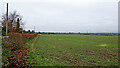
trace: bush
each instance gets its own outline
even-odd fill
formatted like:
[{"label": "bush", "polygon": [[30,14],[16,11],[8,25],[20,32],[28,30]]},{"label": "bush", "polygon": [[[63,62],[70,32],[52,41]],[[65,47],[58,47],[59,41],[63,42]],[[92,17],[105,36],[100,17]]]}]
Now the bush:
[{"label": "bush", "polygon": [[37,34],[37,33],[30,34],[26,34],[14,33],[10,33],[8,34],[9,38],[5,40],[7,41],[4,42],[4,44],[11,46],[9,47],[13,47],[11,49],[15,48],[16,49],[20,49],[24,47],[25,43],[29,40],[33,39]]},{"label": "bush", "polygon": [[4,66],[5,64],[5,66],[9,64],[7,63],[12,63],[10,62],[14,60],[15,59],[8,61],[9,59],[13,54],[10,52],[15,51],[20,49],[24,49],[24,47],[27,41],[31,40],[32,39],[36,36],[37,36],[37,33],[29,34],[13,33],[9,33],[8,36],[9,36],[6,40],[4,37],[3,42],[3,44],[2,49],[3,47],[2,52],[3,50],[2,55],[3,59],[2,57],[3,62],[2,60],[3,64]]},{"label": "bush", "polygon": [[20,33],[24,32],[22,31],[21,29]]}]

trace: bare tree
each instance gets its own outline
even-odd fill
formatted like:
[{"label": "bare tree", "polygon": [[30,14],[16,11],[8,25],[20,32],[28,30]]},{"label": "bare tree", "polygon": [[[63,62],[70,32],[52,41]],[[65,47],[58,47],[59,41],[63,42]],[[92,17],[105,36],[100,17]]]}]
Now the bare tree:
[{"label": "bare tree", "polygon": [[13,26],[14,28],[17,24],[17,20],[19,17],[19,21],[20,25],[23,25],[22,17],[19,13],[18,15],[16,11],[12,12],[11,12],[9,16],[10,23],[14,25]]},{"label": "bare tree", "polygon": [[[22,20],[22,16],[15,11],[11,12],[10,12],[8,16],[8,26],[9,24],[8,29],[10,31],[13,29],[11,28],[16,28],[17,24],[17,20],[19,17],[19,23],[21,27],[25,25],[24,24]],[[6,25],[7,18],[5,13],[4,15],[3,13],[1,21],[0,22],[1,22],[3,27],[7,26]]]}]

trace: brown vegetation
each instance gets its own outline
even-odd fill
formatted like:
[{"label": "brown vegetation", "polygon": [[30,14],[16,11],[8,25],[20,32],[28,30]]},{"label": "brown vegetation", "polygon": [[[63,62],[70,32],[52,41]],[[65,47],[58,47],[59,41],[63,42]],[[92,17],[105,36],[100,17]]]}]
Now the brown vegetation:
[{"label": "brown vegetation", "polygon": [[[37,33],[29,34],[15,33],[9,33],[8,36],[9,34],[9,38],[5,40],[6,41],[2,43],[5,45],[8,45],[9,47],[4,47],[5,51],[4,49],[3,56],[6,49],[7,50],[9,48],[10,48],[11,52],[10,52],[12,56],[6,59],[7,60],[9,61],[9,64],[6,65],[10,66],[29,66],[29,61],[27,61],[28,58],[27,53],[27,49],[25,47],[26,42],[32,39],[36,36],[37,36]],[[7,62],[3,62],[5,63]],[[5,65],[7,64],[3,64]]]}]

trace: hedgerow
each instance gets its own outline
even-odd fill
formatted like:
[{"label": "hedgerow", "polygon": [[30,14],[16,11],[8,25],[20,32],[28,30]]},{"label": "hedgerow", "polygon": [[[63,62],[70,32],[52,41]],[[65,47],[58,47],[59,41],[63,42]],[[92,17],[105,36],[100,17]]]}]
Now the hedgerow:
[{"label": "hedgerow", "polygon": [[[4,66],[8,65],[7,66],[12,62],[8,60],[10,60],[9,58],[12,56],[13,58],[13,54],[10,52],[22,49],[26,49],[24,48],[26,43],[27,42],[32,39],[36,36],[37,36],[37,33],[29,34],[15,33],[9,33],[8,35],[9,37],[5,39],[3,39],[3,44],[2,48],[4,49],[2,49],[3,53],[2,51],[3,55],[2,53],[3,59],[3,66],[6,65]],[[11,60],[13,61],[14,61],[16,60]]]}]

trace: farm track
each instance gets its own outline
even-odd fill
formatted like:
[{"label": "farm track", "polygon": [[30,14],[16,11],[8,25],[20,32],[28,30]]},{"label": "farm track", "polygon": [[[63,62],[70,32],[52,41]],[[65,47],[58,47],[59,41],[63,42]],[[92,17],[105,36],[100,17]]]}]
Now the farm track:
[{"label": "farm track", "polygon": [[[34,44],[33,42],[31,46],[32,48],[32,52],[35,53]],[[34,40],[35,43],[36,41],[39,36],[37,34],[37,36]]]}]

